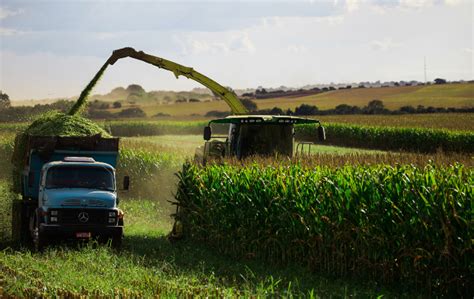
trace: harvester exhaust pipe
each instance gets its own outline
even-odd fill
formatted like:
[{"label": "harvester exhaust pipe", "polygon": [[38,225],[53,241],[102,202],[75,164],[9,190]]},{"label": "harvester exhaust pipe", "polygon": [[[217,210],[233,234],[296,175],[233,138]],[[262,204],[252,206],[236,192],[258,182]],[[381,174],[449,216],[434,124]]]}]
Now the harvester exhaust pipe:
[{"label": "harvester exhaust pipe", "polygon": [[324,127],[320,125],[318,128],[318,137],[319,141],[325,141],[326,139],[325,129]]}]

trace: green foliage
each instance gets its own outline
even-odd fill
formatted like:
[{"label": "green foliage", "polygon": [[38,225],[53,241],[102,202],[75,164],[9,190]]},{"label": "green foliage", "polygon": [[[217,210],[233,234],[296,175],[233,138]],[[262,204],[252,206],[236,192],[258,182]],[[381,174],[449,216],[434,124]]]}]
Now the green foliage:
[{"label": "green foliage", "polygon": [[140,198],[147,197],[156,197],[156,192],[157,188],[162,191],[167,190],[169,194],[161,194],[161,198],[172,198],[171,194],[174,184],[174,172],[179,169],[183,162],[183,158],[172,153],[166,152],[158,152],[133,148],[129,148],[121,147],[118,164],[117,181],[122,182],[124,176],[131,176],[130,191],[130,195]]},{"label": "green foliage", "polygon": [[[376,127],[352,125],[348,124],[333,124],[324,124],[326,131],[327,143],[334,145],[350,147],[357,147],[386,150],[399,150],[419,152],[435,152],[439,150],[447,152],[463,152],[470,153],[474,152],[474,132],[455,132],[444,130],[438,130],[419,128]],[[315,140],[316,132],[314,126],[308,125],[298,125],[295,130],[298,138],[311,140]]]},{"label": "green foliage", "polygon": [[118,113],[118,117],[137,118],[139,118],[146,117],[146,116],[145,112],[141,109],[137,107],[131,107],[133,108],[129,108],[125,109]]},{"label": "green foliage", "polygon": [[295,108],[295,110],[294,114],[297,115],[315,115],[318,113],[319,109],[315,106],[313,105],[303,104],[298,107]]},{"label": "green foliage", "polygon": [[163,135],[174,134],[178,135],[195,134],[201,134],[204,128],[207,124],[207,122],[188,122],[166,121],[126,121],[128,122],[120,121],[107,122],[107,125],[114,136],[124,136],[128,137],[137,136],[144,136]]},{"label": "green foliage", "polygon": [[52,111],[66,112],[72,107],[73,103],[70,101],[60,100],[50,104],[38,104],[34,106],[20,106],[10,107],[3,109],[0,113],[0,122],[15,122],[30,121],[35,118],[44,113]]},{"label": "green foliage", "polygon": [[240,99],[240,100],[244,106],[249,112],[256,111],[257,109],[257,104],[253,101],[249,99],[243,98],[244,99]]},{"label": "green foliage", "polygon": [[304,166],[297,164],[286,166],[262,166],[257,164],[241,167],[222,165],[212,165],[207,167],[185,164],[179,175],[179,184],[176,198],[181,209],[177,217],[183,221],[187,236],[213,245],[223,252],[241,257],[254,256],[276,264],[300,263],[315,271],[338,277],[356,277],[360,279],[378,281],[386,285],[395,283],[408,288],[421,288],[428,292],[443,294],[468,294],[471,241],[474,236],[471,205],[474,197],[474,169],[466,169],[461,165],[442,167],[431,165],[421,168],[413,166],[346,166],[338,168]]},{"label": "green foliage", "polygon": [[2,109],[10,107],[11,103],[8,94],[4,93],[0,90],[0,109]]},{"label": "green foliage", "polygon": [[0,173],[0,249],[12,241],[12,233],[11,229],[12,217],[12,202],[16,199],[17,195],[11,192],[11,189],[8,183],[4,180],[2,180],[2,176],[9,175],[6,173]]}]

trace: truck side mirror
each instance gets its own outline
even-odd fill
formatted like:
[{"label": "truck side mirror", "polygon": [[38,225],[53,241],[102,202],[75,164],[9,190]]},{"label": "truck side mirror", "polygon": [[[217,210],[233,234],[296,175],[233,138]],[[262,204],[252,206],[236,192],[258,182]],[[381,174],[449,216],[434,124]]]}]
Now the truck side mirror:
[{"label": "truck side mirror", "polygon": [[207,141],[211,139],[212,131],[211,133],[211,128],[210,126],[206,126],[205,128],[204,126],[203,139]]},{"label": "truck side mirror", "polygon": [[123,190],[129,190],[130,181],[130,177],[129,176],[125,176],[123,182]]},{"label": "truck side mirror", "polygon": [[325,129],[324,127],[320,125],[318,128],[318,137],[319,141],[325,141],[326,139]]}]

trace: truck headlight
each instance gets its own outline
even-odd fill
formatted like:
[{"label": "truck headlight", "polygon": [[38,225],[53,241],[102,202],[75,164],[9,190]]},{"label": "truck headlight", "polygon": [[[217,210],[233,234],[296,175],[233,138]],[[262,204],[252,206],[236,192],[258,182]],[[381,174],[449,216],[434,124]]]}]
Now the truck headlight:
[{"label": "truck headlight", "polygon": [[50,216],[50,221],[53,222],[57,222],[58,218],[57,220],[57,217],[53,216],[51,218]]},{"label": "truck headlight", "polygon": [[58,215],[58,211],[56,210],[51,210],[50,213],[51,216],[57,216]]},{"label": "truck headlight", "polygon": [[110,217],[115,217],[116,213],[115,215],[115,212],[109,212],[108,215]]},{"label": "truck headlight", "polygon": [[115,218],[109,218],[108,222],[111,223],[115,223],[116,219],[115,221]]}]

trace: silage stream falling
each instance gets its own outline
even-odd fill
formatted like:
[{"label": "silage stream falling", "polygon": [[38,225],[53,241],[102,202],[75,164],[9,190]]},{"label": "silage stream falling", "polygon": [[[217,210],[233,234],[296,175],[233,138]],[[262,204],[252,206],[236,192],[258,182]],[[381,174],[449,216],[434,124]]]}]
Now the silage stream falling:
[{"label": "silage stream falling", "polygon": [[100,69],[89,83],[84,89],[81,93],[78,99],[68,113],[68,115],[75,115],[83,111],[84,107],[86,106],[88,97],[90,94],[92,90],[103,75],[109,64],[109,63],[108,59],[107,61]]}]

